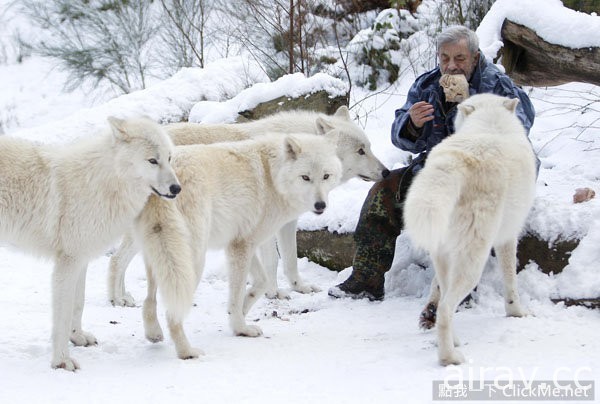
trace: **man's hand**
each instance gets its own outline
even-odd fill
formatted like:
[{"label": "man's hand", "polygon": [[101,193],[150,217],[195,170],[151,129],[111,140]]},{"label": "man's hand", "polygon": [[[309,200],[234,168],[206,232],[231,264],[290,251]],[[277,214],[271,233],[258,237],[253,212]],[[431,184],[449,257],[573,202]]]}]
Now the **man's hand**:
[{"label": "man's hand", "polygon": [[411,106],[408,112],[411,120],[413,124],[416,128],[422,128],[425,123],[434,119],[433,113],[434,109],[432,105],[424,101],[419,101]]}]

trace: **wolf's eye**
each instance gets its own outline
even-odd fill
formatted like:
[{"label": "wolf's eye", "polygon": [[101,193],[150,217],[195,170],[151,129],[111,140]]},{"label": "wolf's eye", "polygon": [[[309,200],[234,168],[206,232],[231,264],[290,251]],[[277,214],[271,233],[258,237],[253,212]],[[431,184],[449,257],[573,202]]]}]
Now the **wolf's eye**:
[{"label": "wolf's eye", "polygon": [[326,180],[331,176],[329,174],[325,174],[323,177],[324,180]]},{"label": "wolf's eye", "polygon": [[364,155],[366,154],[363,148],[361,148],[358,150],[358,154],[360,155]]},{"label": "wolf's eye", "polygon": [[148,159],[148,162],[153,165],[157,165],[158,163],[158,161],[154,158],[150,158],[152,159]]},{"label": "wolf's eye", "polygon": [[310,181],[310,177],[306,175],[302,175],[302,179],[305,181]]}]

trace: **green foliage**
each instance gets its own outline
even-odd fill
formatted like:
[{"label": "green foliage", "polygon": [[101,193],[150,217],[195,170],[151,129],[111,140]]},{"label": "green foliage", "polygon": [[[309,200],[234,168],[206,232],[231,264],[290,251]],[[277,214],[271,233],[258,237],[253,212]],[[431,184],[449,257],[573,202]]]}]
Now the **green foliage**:
[{"label": "green foliage", "polygon": [[275,33],[272,37],[273,47],[276,52],[285,52],[288,50],[289,44],[289,35],[286,35],[286,33]]},{"label": "green foliage", "polygon": [[406,8],[407,5],[406,0],[390,0],[390,6],[397,9],[397,10],[401,9]]},{"label": "green foliage", "polygon": [[336,63],[338,60],[337,58],[330,56],[321,56],[318,61],[319,63],[331,65]]},{"label": "green foliage", "polygon": [[393,54],[401,49],[401,41],[415,32],[416,20],[405,10],[388,9],[380,14],[369,30],[364,31],[364,40],[356,53],[355,58],[359,64],[368,66],[371,68],[364,70],[369,73],[364,78],[363,85],[367,85],[370,90],[376,90],[379,83],[384,77],[388,83],[392,83],[396,81],[399,75],[399,66],[393,61]]},{"label": "green foliage", "polygon": [[78,87],[86,81],[95,86],[102,82],[108,83],[120,92],[127,93],[145,87],[150,57],[149,52],[150,40],[155,36],[156,26],[150,15],[151,2],[144,0],[114,0],[110,1],[72,0],[57,0],[50,2],[41,2],[34,0],[22,0],[23,10],[34,22],[45,28],[48,35],[38,42],[28,44],[34,53],[56,59],[59,63],[59,67],[69,73],[67,89]]},{"label": "green foliage", "polygon": [[444,26],[455,25],[462,25],[474,30],[476,30],[487,13],[495,1],[496,0],[442,0],[438,5],[438,23],[440,31]]},{"label": "green foliage", "polygon": [[362,59],[360,59],[359,63],[370,66],[372,69],[371,74],[368,75],[367,80],[369,90],[373,91],[377,89],[379,79],[383,70],[387,72],[387,82],[392,83],[398,79],[399,70],[399,66],[392,62],[389,50],[369,48],[365,47],[363,50]]}]

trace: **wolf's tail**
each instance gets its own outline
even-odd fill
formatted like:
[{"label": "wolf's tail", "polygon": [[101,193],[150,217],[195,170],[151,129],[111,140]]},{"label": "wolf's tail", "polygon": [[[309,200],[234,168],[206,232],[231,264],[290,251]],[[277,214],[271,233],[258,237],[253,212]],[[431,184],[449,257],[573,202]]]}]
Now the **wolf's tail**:
[{"label": "wolf's tail", "polygon": [[[452,214],[459,199],[464,180],[464,164],[475,163],[474,158],[458,151],[441,156],[435,160],[429,157],[424,168],[419,172],[410,187],[404,205],[404,227],[414,245],[430,251],[437,249],[446,238]],[[458,159],[453,158],[455,154],[461,154]],[[457,166],[457,161],[461,162]]]},{"label": "wolf's tail", "polygon": [[[158,198],[151,197],[140,217],[138,227],[138,232],[143,246],[145,265],[156,281],[159,292],[163,300],[170,318],[181,322],[192,306],[194,295],[198,281],[198,275],[196,274],[188,229],[174,203],[158,201]],[[152,206],[155,201],[162,206]]]}]

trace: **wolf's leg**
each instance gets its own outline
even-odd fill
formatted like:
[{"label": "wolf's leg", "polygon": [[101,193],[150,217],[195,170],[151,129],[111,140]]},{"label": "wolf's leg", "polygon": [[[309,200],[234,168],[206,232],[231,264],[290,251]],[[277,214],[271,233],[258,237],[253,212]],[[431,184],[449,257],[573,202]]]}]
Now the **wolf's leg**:
[{"label": "wolf's leg", "polygon": [[[183,315],[186,313],[179,310],[170,310],[168,309],[166,314],[170,335],[175,345],[178,358],[186,360],[187,359],[194,359],[205,354],[202,350],[195,348],[191,346],[183,328]],[[198,247],[195,252],[194,261],[197,282],[196,283],[194,289],[196,289],[203,272],[206,252],[205,243],[195,243]]]},{"label": "wolf's leg", "polygon": [[430,329],[435,326],[437,309],[440,298],[440,291],[436,276],[434,276],[431,282],[430,291],[428,302],[425,307],[422,311],[419,318],[419,327],[423,329]]},{"label": "wolf's leg", "polygon": [[52,338],[53,351],[51,365],[54,368],[61,368],[72,371],[77,370],[79,366],[75,360],[70,357],[68,347],[70,331],[75,304],[76,294],[76,289],[81,273],[87,264],[68,255],[58,254],[55,260],[55,265],[52,277],[52,303],[53,315]]},{"label": "wolf's leg", "polygon": [[184,358],[198,357],[198,351],[191,349],[183,332],[182,321],[192,305],[198,279],[196,272],[193,252],[190,246],[192,242],[187,223],[176,204],[166,202],[157,198],[151,198],[137,220],[136,231],[139,235],[148,277],[148,296],[144,304],[144,320],[147,337],[152,340],[162,337],[156,315],[156,291],[159,287],[166,309],[169,326],[179,357]]},{"label": "wolf's leg", "polygon": [[275,238],[270,238],[257,248],[258,255],[267,277],[267,281],[266,296],[271,299],[289,299],[290,297],[288,292],[278,288],[277,280],[278,254]]},{"label": "wolf's leg", "polygon": [[230,325],[234,333],[237,335],[254,337],[262,335],[262,331],[258,326],[252,325],[248,325],[245,320],[244,311],[244,302],[246,293],[246,284],[252,259],[255,249],[249,245],[247,241],[243,240],[238,240],[233,242],[227,247],[226,252],[228,264],[229,280],[229,293],[228,312]]},{"label": "wolf's leg", "polygon": [[436,276],[440,289],[440,298],[437,311],[438,349],[438,356],[440,364],[445,365],[464,363],[465,359],[463,355],[455,346],[459,344],[454,332],[453,317],[458,305],[476,285],[483,269],[489,248],[482,248],[480,253],[477,249],[471,254],[463,252],[458,256],[453,257],[433,254],[432,257],[436,271]]},{"label": "wolf's leg", "polygon": [[148,260],[145,258],[146,266],[145,264],[147,279],[147,294],[143,306],[143,321],[146,339],[154,343],[163,341],[164,335],[157,317],[157,285],[156,280],[152,272],[151,265],[147,264]]},{"label": "wolf's leg", "polygon": [[179,315],[173,316],[168,310],[166,315],[171,338],[173,339],[175,345],[178,358],[186,360],[187,359],[194,359],[205,353],[202,350],[192,347],[189,342],[183,328],[182,321],[183,320]]},{"label": "wolf's leg", "polygon": [[504,281],[504,288],[505,308],[507,316],[521,317],[527,315],[527,311],[522,308],[518,292],[516,272],[516,252],[517,240],[513,239],[503,244],[494,247],[503,275]]},{"label": "wolf's leg", "polygon": [[250,268],[250,272],[252,280],[252,285],[249,290],[248,290],[244,299],[243,310],[243,315],[246,316],[249,311],[258,299],[264,292],[266,285],[267,277],[264,269],[255,254],[252,258]]},{"label": "wolf's leg", "polygon": [[131,294],[126,291],[124,283],[126,269],[138,251],[131,234],[127,233],[124,237],[117,251],[112,256],[110,260],[108,285],[110,302],[115,306],[120,306],[135,307],[135,300]]},{"label": "wolf's leg", "polygon": [[85,300],[85,290],[87,267],[84,267],[80,272],[79,278],[77,282],[75,294],[74,308],[72,317],[70,341],[77,346],[86,346],[97,345],[97,340],[93,335],[82,330],[82,317]]},{"label": "wolf's leg", "polygon": [[287,223],[278,231],[277,236],[278,244],[281,252],[284,268],[284,272],[293,290],[302,293],[308,293],[317,292],[321,290],[318,286],[305,283],[300,277],[298,270],[297,241],[296,236],[297,220]]}]

